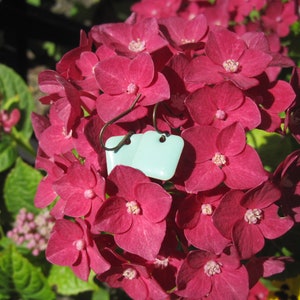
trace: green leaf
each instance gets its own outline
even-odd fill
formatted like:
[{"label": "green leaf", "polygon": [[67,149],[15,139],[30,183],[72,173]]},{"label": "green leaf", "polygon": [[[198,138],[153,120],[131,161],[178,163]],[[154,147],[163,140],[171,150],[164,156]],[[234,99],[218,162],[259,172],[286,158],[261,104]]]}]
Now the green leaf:
[{"label": "green leaf", "polygon": [[10,136],[3,133],[0,139],[0,172],[2,172],[8,169],[12,166],[16,159],[18,155],[16,144]]},{"label": "green leaf", "polygon": [[251,146],[256,149],[259,155],[266,170],[270,171],[274,171],[281,161],[290,153],[291,153],[293,148],[290,136],[283,136],[279,134],[275,133],[271,133],[258,129],[254,129],[254,130],[247,132],[247,143]]},{"label": "green leaf", "polygon": [[0,63],[0,93],[1,105],[2,109],[10,110],[14,108],[19,108],[21,112],[21,119],[16,126],[17,130],[21,132],[25,139],[29,140],[32,135],[31,114],[34,108],[34,100],[29,88],[21,76],[17,74],[14,70]]},{"label": "green leaf", "polygon": [[[38,300],[45,299],[50,300],[55,299],[55,295],[48,284],[46,279],[44,275],[40,269],[31,264],[28,260],[18,253],[14,247],[10,247],[7,251],[0,253],[0,294],[2,297],[2,299],[14,299],[18,295],[19,295],[18,299],[27,300]],[[10,294],[11,298],[7,298]]]},{"label": "green leaf", "polygon": [[83,281],[74,275],[73,271],[69,267],[65,267],[53,265],[50,272],[48,279],[49,285],[55,287],[56,291],[60,294],[68,296],[88,291],[97,291],[100,287],[94,283],[93,280],[94,275],[92,273],[90,276],[89,281]]},{"label": "green leaf", "polygon": [[91,300],[110,300],[110,296],[109,291],[103,288],[101,288],[97,291],[95,291],[93,292]]},{"label": "green leaf", "polygon": [[7,177],[5,181],[4,188],[4,198],[7,210],[15,216],[21,208],[25,208],[29,211],[34,213],[38,213],[40,211],[34,205],[34,197],[39,183],[43,177],[41,173],[26,163],[20,158],[18,158],[15,166],[10,172]]}]

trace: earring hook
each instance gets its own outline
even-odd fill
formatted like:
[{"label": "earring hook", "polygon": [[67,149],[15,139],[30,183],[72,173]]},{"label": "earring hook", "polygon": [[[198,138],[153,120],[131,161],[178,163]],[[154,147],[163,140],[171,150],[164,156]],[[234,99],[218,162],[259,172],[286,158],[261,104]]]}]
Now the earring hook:
[{"label": "earring hook", "polygon": [[105,146],[105,144],[103,140],[103,137],[104,133],[108,126],[112,125],[114,123],[132,111],[141,96],[141,94],[138,94],[134,101],[128,109],[112,119],[105,124],[102,128],[99,135],[100,143],[103,148],[107,151],[117,151],[125,144],[129,141],[130,141],[130,137],[136,132],[133,131],[129,131],[115,147],[111,147],[111,148]]},{"label": "earring hook", "polygon": [[153,126],[155,129],[159,134],[162,134],[162,137],[160,139],[161,143],[162,141],[163,143],[170,134],[168,131],[162,131],[158,129],[157,122],[157,110],[160,103],[158,102],[157,102],[154,107],[153,109],[153,113],[152,117],[153,121]]}]

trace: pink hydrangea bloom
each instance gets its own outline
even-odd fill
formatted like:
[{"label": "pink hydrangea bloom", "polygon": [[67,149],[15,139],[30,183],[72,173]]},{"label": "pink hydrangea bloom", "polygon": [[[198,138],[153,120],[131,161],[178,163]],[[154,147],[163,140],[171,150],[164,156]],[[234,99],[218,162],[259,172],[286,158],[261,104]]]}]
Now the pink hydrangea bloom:
[{"label": "pink hydrangea bloom", "polygon": [[20,113],[19,109],[15,108],[10,113],[4,110],[0,110],[0,129],[3,128],[4,132],[10,133],[9,132],[11,131],[12,127],[16,125],[19,121],[21,117],[21,113]]},{"label": "pink hydrangea bloom", "polygon": [[280,191],[272,184],[267,182],[264,184],[254,189],[250,190],[245,193],[238,190],[229,191],[223,198],[220,203],[213,216],[214,224],[223,235],[228,238],[232,238],[234,244],[237,248],[241,257],[245,259],[249,258],[259,252],[263,247],[265,243],[265,239],[274,239],[279,237],[286,233],[293,225],[293,220],[289,217],[279,217],[278,212],[279,207],[275,203],[280,197]]},{"label": "pink hydrangea bloom", "polygon": [[258,84],[258,81],[255,77],[263,73],[272,60],[272,55],[258,49],[248,47],[244,40],[237,34],[228,30],[228,29],[221,27],[209,32],[205,48],[205,55],[198,56],[191,61],[186,79],[189,82],[199,83],[201,88],[201,84],[213,84],[221,82],[225,80],[229,80],[242,89],[247,89]]},{"label": "pink hydrangea bloom", "polygon": [[[127,256],[123,257],[114,252],[109,249],[104,249],[106,250],[102,251],[103,255],[111,264],[111,268],[106,272],[97,276],[100,281],[104,281],[108,283],[110,287],[119,288],[123,288],[126,293],[133,299],[139,299],[143,300],[150,299],[168,299],[168,295],[161,287],[155,279],[151,274],[151,269],[147,268],[146,261],[145,261],[138,257],[132,256]],[[130,263],[131,260],[134,263]]]},{"label": "pink hydrangea bloom", "polygon": [[164,76],[160,72],[156,72],[154,66],[153,61],[150,55],[146,53],[141,53],[131,60],[127,57],[117,56],[109,58],[98,63],[95,68],[95,76],[100,88],[104,92],[97,98],[97,111],[99,115],[104,121],[108,121],[128,109],[140,93],[141,97],[137,103],[133,111],[122,118],[123,122],[133,121],[139,118],[145,117],[148,111],[146,107],[170,98],[170,91],[168,83]]},{"label": "pink hydrangea bloom", "polygon": [[222,299],[225,294],[228,299],[235,299],[246,300],[249,292],[248,283],[248,274],[245,266],[241,265],[239,258],[233,248],[229,251],[224,252],[219,255],[216,255],[210,252],[199,250],[190,251],[180,268],[178,272],[177,281],[177,289],[176,294],[185,298],[186,299]]},{"label": "pink hydrangea bloom", "polygon": [[197,124],[204,125],[211,125],[215,127],[222,128],[230,125],[235,122],[239,122],[246,130],[250,130],[256,127],[260,124],[261,120],[259,109],[254,101],[244,95],[242,91],[230,82],[224,82],[212,87],[206,86],[195,91],[186,98],[185,103],[193,119]]},{"label": "pink hydrangea bloom", "polygon": [[87,281],[90,273],[91,269],[98,274],[100,274],[106,271],[110,268],[110,264],[103,258],[98,249],[89,232],[89,224],[81,219],[76,219],[76,223],[70,220],[62,219],[56,221],[46,249],[46,257],[49,262],[57,265],[70,267],[77,276],[81,279]]},{"label": "pink hydrangea bloom", "polygon": [[263,168],[263,167],[257,152],[246,143],[245,134],[244,130],[240,124],[236,122],[221,130],[211,126],[200,125],[189,128],[183,131],[182,136],[193,148],[185,148],[190,153],[185,155],[189,165],[193,163],[193,169],[189,176],[185,181],[185,188],[190,193],[196,193],[200,191],[208,190],[216,187],[223,182],[229,187],[235,189],[245,189],[257,186],[269,178]]},{"label": "pink hydrangea bloom", "polygon": [[183,199],[176,216],[176,219],[178,226],[184,229],[184,234],[189,243],[199,249],[218,254],[222,253],[225,248],[230,244],[231,240],[224,237],[213,224],[212,219],[213,214],[219,204],[222,196],[227,191],[226,187],[221,189],[213,190],[209,192],[205,192],[198,195],[191,195],[185,199]]},{"label": "pink hydrangea bloom", "polygon": [[90,212],[92,205],[92,201],[104,201],[105,195],[105,179],[101,176],[97,172],[94,167],[88,168],[78,162],[71,165],[63,176],[53,183],[54,190],[60,198],[59,201],[64,203],[64,214],[68,216],[75,217],[81,217],[86,215]]},{"label": "pink hydrangea bloom", "polygon": [[166,217],[170,209],[172,198],[161,186],[153,182],[140,171],[130,167],[120,166],[116,166],[112,171],[108,178],[113,188],[108,190],[110,198],[105,201],[100,208],[96,217],[95,226],[98,230],[113,233],[116,243],[124,250],[150,260],[155,258],[159,251],[166,232]]}]

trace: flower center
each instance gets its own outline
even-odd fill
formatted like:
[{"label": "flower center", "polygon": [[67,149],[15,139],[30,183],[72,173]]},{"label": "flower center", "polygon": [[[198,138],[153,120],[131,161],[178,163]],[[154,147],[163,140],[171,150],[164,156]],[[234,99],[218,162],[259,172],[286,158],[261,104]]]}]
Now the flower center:
[{"label": "flower center", "polygon": [[130,51],[135,52],[139,52],[143,51],[146,47],[145,48],[146,42],[144,40],[140,40],[138,37],[136,40],[133,40],[129,43],[128,48]]},{"label": "flower center", "polygon": [[238,71],[239,66],[239,62],[236,61],[232,59],[229,59],[223,62],[223,68],[224,68],[226,72],[230,72],[233,73]]},{"label": "flower center", "polygon": [[195,39],[190,39],[182,38],[181,40],[181,44],[184,44],[195,43]]},{"label": "flower center", "polygon": [[127,93],[130,94],[136,94],[138,90],[138,86],[134,83],[130,83],[127,87]]},{"label": "flower center", "polygon": [[213,209],[211,205],[209,204],[202,204],[201,208],[202,214],[207,215],[212,215],[213,211]]},{"label": "flower center", "polygon": [[256,209],[257,208],[253,209],[248,209],[245,214],[244,216],[244,220],[250,224],[256,224],[262,219],[263,215],[263,213],[261,209]]},{"label": "flower center", "polygon": [[87,199],[91,199],[95,197],[95,193],[92,189],[88,189],[84,191],[84,197]]},{"label": "flower center", "polygon": [[86,244],[85,240],[81,239],[79,240],[77,240],[73,242],[73,244],[78,251],[81,251],[85,249],[86,248]]},{"label": "flower center", "polygon": [[205,264],[204,268],[204,272],[208,277],[212,276],[216,274],[220,274],[221,272],[221,268],[222,264],[211,260],[212,261],[209,261]]},{"label": "flower center", "polygon": [[169,263],[169,259],[168,258],[160,259],[156,258],[154,263],[155,267],[155,268],[159,268],[163,269],[167,267]]},{"label": "flower center", "polygon": [[140,214],[141,210],[139,206],[136,201],[131,201],[126,203],[127,211],[130,215],[131,214],[135,215]]},{"label": "flower center", "polygon": [[220,153],[218,152],[217,152],[212,159],[212,162],[218,166],[219,167],[221,167],[225,165],[226,163],[226,157]]},{"label": "flower center", "polygon": [[135,270],[131,268],[127,268],[122,274],[125,278],[131,280],[135,278],[136,278],[137,274],[136,270]]},{"label": "flower center", "polygon": [[63,127],[62,134],[65,138],[66,139],[70,139],[72,136],[72,128],[69,133],[68,131],[67,133],[67,131],[65,127]]},{"label": "flower center", "polygon": [[225,120],[227,116],[226,112],[222,110],[218,109],[216,112],[215,117],[220,120]]}]

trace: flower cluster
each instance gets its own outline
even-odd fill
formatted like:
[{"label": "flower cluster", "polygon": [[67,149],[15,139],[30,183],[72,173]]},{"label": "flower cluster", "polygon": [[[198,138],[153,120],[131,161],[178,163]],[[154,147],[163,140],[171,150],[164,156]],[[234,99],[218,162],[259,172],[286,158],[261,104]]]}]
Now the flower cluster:
[{"label": "flower cluster", "polygon": [[13,240],[17,245],[21,245],[31,250],[33,255],[36,256],[46,249],[52,228],[53,228],[55,220],[50,214],[48,210],[42,212],[36,216],[24,208],[19,211],[13,229],[7,232],[7,236]]},{"label": "flower cluster", "polygon": [[[299,194],[299,151],[290,154],[274,172],[266,170],[256,150],[247,144],[247,132],[256,129],[284,135],[290,130],[296,139],[300,135],[296,126],[300,95],[299,70],[286,54],[288,49],[280,45],[280,39],[289,34],[289,26],[298,19],[295,1],[266,0],[254,1],[198,1],[176,0],[161,1],[145,0],[132,5],[132,15],[124,22],[93,26],[88,33],[82,32],[79,46],[65,54],[56,66],[56,70],[46,70],[39,74],[39,87],[46,95],[39,100],[49,106],[49,115],[32,114],[32,121],[39,146],[35,167],[48,173],[40,183],[35,198],[35,206],[42,209],[51,205],[51,214],[56,220],[46,250],[46,257],[51,263],[70,267],[79,278],[87,280],[92,269],[99,280],[117,288],[123,288],[132,299],[222,299],[224,294],[229,299],[247,299],[250,291],[260,279],[283,271],[285,258],[281,257],[256,257],[267,241],[283,236],[300,218]],[[168,181],[150,178],[141,171],[130,166],[118,165],[107,175],[106,152],[101,142],[113,136],[125,136],[130,130],[141,134],[159,129],[160,134],[180,136],[184,141],[184,147],[175,175]],[[279,78],[282,68],[293,68],[291,83]],[[250,16],[253,11],[259,15],[255,18]],[[156,118],[154,123],[152,118],[154,110]]]}]

